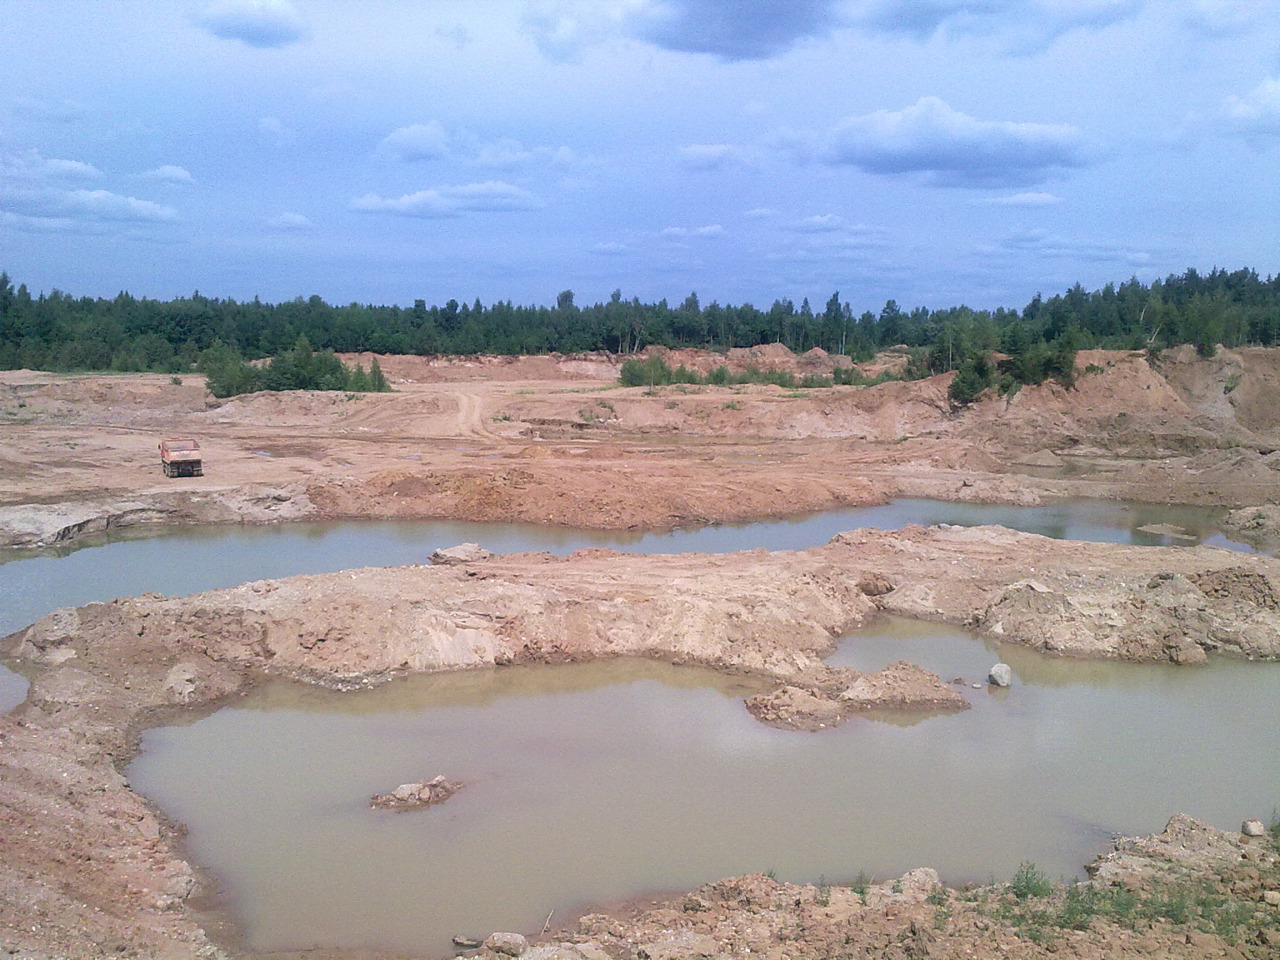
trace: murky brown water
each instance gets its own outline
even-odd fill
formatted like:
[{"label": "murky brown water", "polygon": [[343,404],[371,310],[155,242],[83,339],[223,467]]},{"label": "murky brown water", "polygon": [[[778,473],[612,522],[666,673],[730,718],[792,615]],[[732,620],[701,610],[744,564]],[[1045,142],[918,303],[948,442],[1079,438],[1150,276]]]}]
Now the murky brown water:
[{"label": "murky brown water", "polygon": [[[1179,810],[1229,828],[1280,803],[1280,739],[1274,736],[1274,708],[1280,700],[1280,664],[1219,663],[1200,669],[1050,660],[1017,648],[992,648],[953,628],[888,619],[849,638],[831,661],[871,670],[904,656],[944,676],[979,681],[999,657],[1014,666],[1015,686],[1007,691],[965,688],[974,709],[947,717],[862,718],[816,735],[779,732],[753,721],[741,703],[753,688],[706,671],[646,662],[515,668],[406,679],[372,691],[341,695],[279,683],[195,723],[149,731],[129,775],[133,785],[189,826],[192,855],[223,879],[252,949],[374,946],[443,956],[451,934],[540,929],[548,912],[658,889],[684,888],[736,873],[773,870],[783,879],[851,879],[863,870],[880,878],[929,864],[953,880],[1010,876],[1020,861],[1033,860],[1052,875],[1072,875],[1116,833],[1149,833]],[[443,806],[404,814],[369,810],[368,796],[399,783],[438,774],[464,779],[469,786]]]},{"label": "murky brown water", "polygon": [[[884,505],[833,511],[784,520],[655,532],[582,530],[525,524],[488,524],[445,521],[376,521],[164,528],[130,528],[38,551],[0,552],[0,637],[24,626],[56,608],[148,592],[183,595],[255,580],[360,567],[423,563],[434,549],[472,540],[495,552],[545,550],[561,555],[586,547],[606,547],[638,553],[727,552],[765,547],[772,550],[802,549],[827,542],[835,533],[860,527],[899,528],[907,524],[996,524],[1056,538],[1176,546],[1204,543],[1236,549],[1250,549],[1225,538],[1217,527],[1222,509],[1080,500],[1029,507],[906,499]],[[1179,535],[1149,532],[1164,523]]]}]

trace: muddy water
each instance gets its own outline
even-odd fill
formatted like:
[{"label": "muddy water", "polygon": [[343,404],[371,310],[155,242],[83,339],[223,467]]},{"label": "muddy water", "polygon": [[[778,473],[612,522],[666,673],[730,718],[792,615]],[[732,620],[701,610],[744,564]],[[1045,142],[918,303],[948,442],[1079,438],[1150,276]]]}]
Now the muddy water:
[{"label": "muddy water", "polygon": [[[1018,648],[992,648],[956,629],[889,619],[847,638],[831,661],[870,670],[905,656],[949,678],[979,681],[999,657],[1014,666],[1015,685],[1005,692],[965,687],[974,709],[954,716],[864,718],[816,735],[780,732],[754,722],[740,701],[752,688],[704,671],[643,662],[513,668],[404,680],[374,691],[341,695],[277,684],[193,724],[149,731],[129,774],[132,784],[188,825],[193,857],[225,881],[232,907],[253,949],[372,946],[444,955],[451,935],[540,929],[548,912],[657,889],[683,888],[742,872],[774,870],[780,878],[850,880],[862,871],[882,878],[930,864],[951,880],[1007,877],[1028,858],[1053,875],[1072,875],[1116,833],[1150,833],[1178,810],[1229,828],[1280,803],[1280,748],[1271,723],[1280,688],[1280,664],[1219,663],[1200,669],[1049,660]],[[367,797],[399,783],[438,774],[464,779],[469,785],[442,807],[402,814],[368,810]]]},{"label": "muddy water", "polygon": [[[959,504],[925,500],[901,500],[887,505],[828,512],[790,520],[694,528],[661,533],[581,530],[532,525],[449,522],[349,522],[131,530],[38,553],[13,554],[0,560],[0,636],[22,627],[55,608],[150,592],[180,595],[262,579],[375,565],[422,563],[435,548],[473,540],[496,552],[544,550],[563,555],[583,547],[606,547],[642,553],[721,552],[758,548],[801,549],[827,542],[835,533],[860,527],[899,528],[908,524],[995,524],[1058,538],[1156,545],[1189,545],[1203,542],[1234,549],[1250,549],[1224,538],[1217,526],[1222,510],[1100,501],[1073,501],[1035,507]],[[1176,534],[1143,530],[1163,524],[1175,529]]]},{"label": "muddy water", "polygon": [[4,666],[0,664],[0,713],[8,712],[24,700],[28,689],[28,682],[25,678]]}]

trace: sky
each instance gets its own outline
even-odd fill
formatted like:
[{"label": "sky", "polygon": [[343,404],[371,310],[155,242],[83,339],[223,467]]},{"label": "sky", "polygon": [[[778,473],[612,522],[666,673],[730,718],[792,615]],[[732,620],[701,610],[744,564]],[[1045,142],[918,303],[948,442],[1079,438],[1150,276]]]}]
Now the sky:
[{"label": "sky", "polygon": [[35,292],[168,298],[190,294],[279,301],[318,294],[331,303],[553,302],[566,289],[583,305],[621,293],[627,299],[769,304],[784,297],[821,306],[835,291],[859,313],[895,299],[903,306],[1021,307],[1036,294],[1219,267],[1280,274],[1280,0],[270,0],[0,0],[8,40],[0,66],[0,269]]}]

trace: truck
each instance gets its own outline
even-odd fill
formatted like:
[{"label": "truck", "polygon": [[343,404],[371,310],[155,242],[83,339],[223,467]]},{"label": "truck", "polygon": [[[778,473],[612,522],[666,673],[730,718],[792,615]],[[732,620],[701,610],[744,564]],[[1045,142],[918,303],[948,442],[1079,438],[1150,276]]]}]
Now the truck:
[{"label": "truck", "polygon": [[165,477],[197,477],[203,475],[202,464],[202,457],[198,441],[184,438],[164,439],[159,445],[162,468]]}]

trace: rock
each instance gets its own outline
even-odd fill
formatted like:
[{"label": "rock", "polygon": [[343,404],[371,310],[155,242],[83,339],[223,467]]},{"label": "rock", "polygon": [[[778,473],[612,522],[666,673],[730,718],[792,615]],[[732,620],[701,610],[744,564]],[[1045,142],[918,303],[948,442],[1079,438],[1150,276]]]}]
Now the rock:
[{"label": "rock", "polygon": [[491,557],[492,553],[475,543],[464,543],[448,548],[437,549],[430,556],[431,563],[441,565],[461,564],[483,560]]},{"label": "rock", "polygon": [[1242,823],[1241,832],[1244,836],[1251,837],[1257,837],[1262,836],[1266,833],[1264,825],[1260,819],[1247,819]]},{"label": "rock", "polygon": [[1186,637],[1169,645],[1166,649],[1171,662],[1181,665],[1206,664],[1208,659],[1207,654],[1201,646]]},{"label": "rock", "polygon": [[198,676],[196,669],[193,665],[184,663],[173,666],[166,676],[163,685],[164,689],[174,701],[185,704],[189,702],[196,689]]},{"label": "rock", "polygon": [[399,785],[388,794],[376,794],[371,798],[370,807],[401,811],[424,807],[444,802],[463,787],[462,783],[449,780],[443,776],[438,776],[429,781],[421,781]]},{"label": "rock", "polygon": [[869,597],[881,596],[892,592],[895,588],[894,584],[881,574],[865,574],[857,580],[856,586],[860,592]]},{"label": "rock", "polygon": [[482,943],[480,940],[461,935],[455,935],[450,939],[454,946],[466,950],[477,949],[481,947]]},{"label": "rock", "polygon": [[1012,670],[1010,666],[1000,661],[992,667],[989,673],[988,681],[992,685],[1000,687],[1007,687],[1011,686],[1012,680]]},{"label": "rock", "polygon": [[1272,890],[1264,891],[1263,897],[1263,901],[1270,906],[1280,906],[1280,891]]},{"label": "rock", "polygon": [[499,954],[514,957],[520,957],[528,948],[528,943],[525,937],[517,933],[501,932],[495,932],[485,939],[483,946],[487,949]]}]

